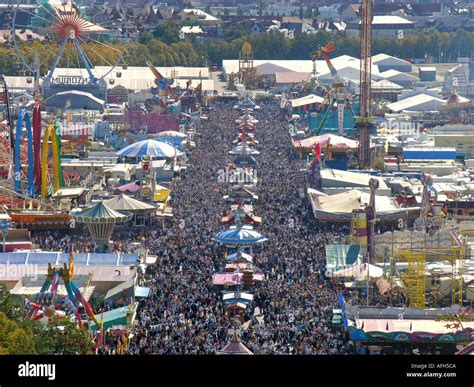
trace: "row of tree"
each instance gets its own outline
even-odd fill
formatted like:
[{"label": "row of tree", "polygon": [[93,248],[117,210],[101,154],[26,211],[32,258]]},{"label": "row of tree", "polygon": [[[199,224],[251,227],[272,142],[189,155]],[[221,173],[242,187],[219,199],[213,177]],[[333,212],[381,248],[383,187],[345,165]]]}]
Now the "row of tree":
[{"label": "row of tree", "polygon": [[[335,42],[336,50],[335,55],[350,55],[359,58],[360,46],[359,39],[324,31],[319,31],[314,34],[295,34],[294,39],[289,39],[280,33],[246,36],[247,32],[241,31],[242,35],[231,40],[215,42],[207,42],[203,44],[196,41],[193,46],[203,53],[214,63],[218,63],[224,59],[238,58],[238,53],[245,39],[253,46],[254,55],[255,59],[309,59],[311,52],[331,41]],[[469,57],[474,46],[474,33],[461,29],[451,33],[441,33],[434,29],[429,31],[421,32],[412,35],[408,35],[401,39],[384,37],[373,40],[373,54],[383,53],[402,58],[429,59],[434,62],[452,63],[456,62],[458,57],[464,56]]]},{"label": "row of tree", "polygon": [[[359,39],[320,30],[314,34],[296,34],[292,40],[281,33],[248,36],[248,32],[238,26],[224,32],[224,38],[219,40],[180,39],[177,27],[170,24],[159,25],[153,33],[146,32],[141,35],[139,41],[126,46],[107,44],[88,43],[82,46],[92,65],[107,66],[116,62],[121,57],[120,63],[132,66],[145,66],[148,60],[156,66],[203,66],[215,63],[220,64],[223,59],[237,59],[244,40],[252,44],[255,59],[309,59],[311,52],[331,41],[335,42],[337,56],[345,54],[358,57],[360,48]],[[388,38],[373,39],[373,54],[384,53],[402,58],[424,58],[434,62],[455,63],[460,56],[471,57],[471,51],[474,46],[474,33],[460,29],[451,33],[441,33],[435,30],[408,35],[404,39]],[[35,50],[38,50],[41,61],[41,70],[44,75],[51,67],[59,49],[57,45],[50,42],[25,42],[19,48],[29,63],[33,63]],[[6,75],[21,75],[23,67],[13,47],[2,46],[0,50],[0,67]],[[84,67],[74,51],[65,53],[58,65],[66,67]]]}]

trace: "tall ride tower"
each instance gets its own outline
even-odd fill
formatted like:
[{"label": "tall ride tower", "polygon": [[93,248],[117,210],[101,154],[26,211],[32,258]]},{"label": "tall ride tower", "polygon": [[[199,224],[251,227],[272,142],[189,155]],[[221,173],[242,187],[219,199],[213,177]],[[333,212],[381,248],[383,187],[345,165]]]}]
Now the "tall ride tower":
[{"label": "tall ride tower", "polygon": [[372,0],[361,0],[361,6],[360,10],[361,14],[360,37],[360,112],[357,125],[359,134],[359,165],[361,169],[366,169],[371,167],[370,142],[370,136],[371,130],[375,126],[371,121],[371,67],[372,45],[372,22],[373,18],[372,11]]},{"label": "tall ride tower", "polygon": [[253,49],[249,42],[244,42],[241,50],[239,53],[239,81],[248,89],[254,89],[258,87],[259,77],[256,69],[254,66]]}]

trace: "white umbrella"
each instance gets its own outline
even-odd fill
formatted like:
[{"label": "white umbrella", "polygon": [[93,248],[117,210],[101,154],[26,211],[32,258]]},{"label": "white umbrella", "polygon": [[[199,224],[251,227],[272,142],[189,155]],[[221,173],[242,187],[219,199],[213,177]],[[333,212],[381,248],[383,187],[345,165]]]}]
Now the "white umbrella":
[{"label": "white umbrella", "polygon": [[141,157],[147,155],[152,157],[163,158],[173,158],[177,154],[178,156],[183,153],[167,143],[151,139],[147,139],[139,142],[134,143],[125,147],[117,152],[116,151],[117,155],[124,157]]}]

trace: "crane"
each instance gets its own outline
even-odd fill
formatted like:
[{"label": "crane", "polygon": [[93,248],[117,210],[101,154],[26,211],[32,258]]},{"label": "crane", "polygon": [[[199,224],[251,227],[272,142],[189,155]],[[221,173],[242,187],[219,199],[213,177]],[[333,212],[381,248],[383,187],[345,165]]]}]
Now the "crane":
[{"label": "crane", "polygon": [[361,169],[371,168],[370,145],[370,134],[375,125],[371,121],[371,71],[372,41],[372,22],[373,18],[372,11],[372,0],[361,0],[360,15],[361,13],[360,34],[360,112],[357,124],[359,135],[359,165]]}]

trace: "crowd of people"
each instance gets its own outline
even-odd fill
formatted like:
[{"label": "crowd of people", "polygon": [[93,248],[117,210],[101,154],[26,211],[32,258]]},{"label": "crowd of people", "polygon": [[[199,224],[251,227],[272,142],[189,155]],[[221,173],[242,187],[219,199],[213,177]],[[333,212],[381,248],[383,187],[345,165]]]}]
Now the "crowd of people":
[{"label": "crowd of people", "polygon": [[[235,125],[236,111],[230,103],[213,102],[208,121],[202,122],[194,139],[196,146],[190,155],[187,168],[169,184],[172,194],[171,205],[175,216],[167,227],[162,226],[161,220],[151,220],[149,227],[132,229],[114,235],[115,252],[130,252],[133,248],[132,243],[137,242],[151,254],[157,256],[156,263],[148,266],[139,278],[139,285],[150,287],[150,297],[140,302],[132,339],[126,352],[130,354],[214,354],[228,343],[233,322],[222,300],[221,289],[212,284],[213,273],[225,271],[224,249],[211,240],[214,235],[226,228],[221,222],[221,217],[228,212],[229,206],[222,198],[229,193],[230,184],[219,180],[219,172],[233,160],[228,154],[237,135]],[[261,110],[253,112],[259,122],[255,128],[255,135],[259,142],[256,175],[259,179],[255,193],[260,197],[253,205],[255,214],[263,218],[258,231],[269,239],[255,255],[255,265],[264,273],[264,280],[253,288],[254,299],[247,307],[244,320],[240,330],[242,343],[256,354],[346,354],[355,353],[351,343],[346,341],[343,326],[332,324],[332,310],[338,307],[337,290],[325,276],[325,244],[339,241],[345,230],[322,227],[316,223],[297,173],[305,164],[292,150],[286,119],[276,104],[271,102],[261,104]],[[45,250],[67,251],[72,240],[76,251],[91,252],[93,247],[86,233],[77,233],[44,231],[33,234],[33,241]],[[104,348],[102,353],[112,353],[113,349]]]},{"label": "crowd of people", "polygon": [[[151,289],[151,296],[140,305],[133,339],[128,351],[133,354],[212,354],[224,347],[230,338],[228,331],[232,326],[231,320],[221,299],[221,290],[212,284],[212,274],[222,272],[225,264],[223,250],[210,239],[225,227],[221,224],[221,217],[228,207],[221,197],[229,192],[229,185],[219,181],[218,174],[231,160],[227,154],[237,133],[234,127],[236,113],[231,104],[215,103],[208,120],[201,125],[187,170],[172,182],[174,221],[169,228],[150,228],[144,237],[144,243],[148,249],[159,257],[156,264],[148,267],[139,282]],[[325,232],[316,225],[295,173],[304,165],[292,152],[286,121],[275,104],[267,103],[254,115],[260,121],[256,128],[259,143],[257,200],[254,204],[254,212],[264,219],[258,231],[269,239],[254,260],[266,277],[254,290],[254,299],[248,307],[241,330],[241,341],[255,354],[334,354],[352,353],[353,349],[345,342],[343,328],[332,324],[332,310],[338,306],[336,289],[325,276],[324,245],[339,238],[336,232]]]}]

